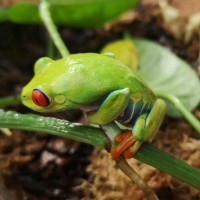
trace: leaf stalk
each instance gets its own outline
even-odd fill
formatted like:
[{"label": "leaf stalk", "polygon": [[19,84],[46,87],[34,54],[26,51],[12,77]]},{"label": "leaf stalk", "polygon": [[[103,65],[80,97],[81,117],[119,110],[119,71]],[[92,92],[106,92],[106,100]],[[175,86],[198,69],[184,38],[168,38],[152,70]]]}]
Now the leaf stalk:
[{"label": "leaf stalk", "polygon": [[51,16],[49,8],[50,6],[47,0],[41,0],[41,3],[39,5],[39,10],[40,16],[48,31],[55,45],[59,51],[62,56],[63,57],[67,57],[70,53],[64,43],[64,42],[61,37],[56,26],[53,21]]}]

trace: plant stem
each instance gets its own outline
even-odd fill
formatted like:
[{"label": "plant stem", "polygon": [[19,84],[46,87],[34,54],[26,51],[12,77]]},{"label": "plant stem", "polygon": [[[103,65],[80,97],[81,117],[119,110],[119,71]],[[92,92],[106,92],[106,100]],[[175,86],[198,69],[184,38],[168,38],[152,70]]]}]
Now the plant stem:
[{"label": "plant stem", "polygon": [[54,49],[55,51],[55,46],[53,41],[51,37],[48,37],[48,43],[47,52],[47,56],[53,59],[55,58],[55,54]]},{"label": "plant stem", "polygon": [[41,2],[39,6],[39,10],[41,18],[43,21],[51,37],[59,51],[62,56],[62,57],[66,57],[70,54],[61,37],[60,36],[60,35],[57,28],[54,23],[51,17],[51,15],[49,9],[49,4],[47,0],[41,0]]},{"label": "plant stem", "polygon": [[18,96],[9,96],[0,98],[0,107],[3,108],[10,105],[16,105],[20,103],[21,102],[21,98],[20,95],[16,95]]},{"label": "plant stem", "polygon": [[[98,128],[86,126],[83,125],[70,123],[65,120],[62,120],[48,117],[44,117],[36,115],[26,114],[22,114],[10,111],[6,112],[2,110],[0,112],[0,128],[9,128],[40,132],[42,132],[54,135],[76,140],[102,148],[104,148],[106,144],[106,140],[104,132]],[[200,170],[195,168],[176,158],[154,147],[149,144],[144,144],[139,150],[136,154],[134,158],[135,158],[154,167],[172,175],[173,176],[189,184],[198,189],[200,189]]]},{"label": "plant stem", "polygon": [[158,93],[158,96],[164,99],[166,99],[172,103],[180,112],[188,121],[194,128],[200,135],[200,121],[189,111],[188,111],[178,98],[173,95],[166,93]]},{"label": "plant stem", "polygon": [[120,158],[115,159],[116,163],[116,165],[119,169],[131,179],[133,183],[134,183],[141,189],[142,189],[146,198],[144,199],[153,200],[159,200],[156,194],[149,186],[140,176],[134,169],[134,168],[129,165],[126,159],[122,156],[118,157]]}]

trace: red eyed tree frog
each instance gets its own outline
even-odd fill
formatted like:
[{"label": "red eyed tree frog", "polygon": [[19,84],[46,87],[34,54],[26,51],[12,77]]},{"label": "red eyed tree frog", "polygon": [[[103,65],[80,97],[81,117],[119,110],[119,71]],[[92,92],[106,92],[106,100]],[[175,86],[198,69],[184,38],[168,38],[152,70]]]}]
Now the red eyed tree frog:
[{"label": "red eyed tree frog", "polygon": [[72,54],[67,57],[55,61],[46,57],[39,59],[34,66],[35,77],[23,88],[22,95],[22,101],[24,105],[36,111],[43,112],[47,112],[60,111],[68,109],[82,109],[86,114],[89,122],[98,125],[105,125],[115,121],[122,124],[129,129],[123,133],[118,135],[116,139],[119,144],[111,149],[111,154],[114,158],[118,158],[121,154],[128,158],[132,157],[139,148],[143,142],[151,142],[165,115],[166,106],[163,100],[157,98],[153,91],[150,88],[138,75],[112,56],[93,53],[84,53],[80,54]]}]

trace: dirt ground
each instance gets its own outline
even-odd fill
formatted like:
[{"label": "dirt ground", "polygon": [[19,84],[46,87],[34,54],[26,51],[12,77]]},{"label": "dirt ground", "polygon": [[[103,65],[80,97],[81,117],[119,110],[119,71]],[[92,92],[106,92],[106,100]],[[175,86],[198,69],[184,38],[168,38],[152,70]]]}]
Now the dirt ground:
[{"label": "dirt ground", "polygon": [[[39,133],[28,132],[16,130],[12,130],[13,134],[10,138],[0,133],[0,200],[48,200],[52,199],[63,200],[76,200],[80,199],[87,200],[140,200],[144,199],[142,191],[137,188],[115,165],[109,154],[103,150],[97,149],[85,144],[61,138],[46,135]],[[189,19],[192,15],[200,10],[200,2],[197,0],[176,0],[172,1],[172,5],[179,10],[179,18],[173,19],[171,22],[163,20],[163,13],[165,10],[158,9],[157,0],[143,0],[144,5],[137,8],[137,13],[132,12],[124,16],[120,22],[106,25],[105,27],[96,29],[76,29],[63,27],[59,27],[60,33],[68,46],[71,53],[78,52],[98,52],[105,43],[121,37],[124,31],[129,31],[132,35],[147,38],[159,42],[165,46],[169,47],[172,51],[185,60],[190,63],[194,70],[198,73],[198,64],[197,60],[200,48],[198,31],[194,28],[191,33],[186,33]],[[45,56],[47,48],[47,34],[43,26],[24,25],[20,25],[9,23],[0,23],[0,97],[19,94],[23,85],[29,81],[33,74],[32,67],[35,61],[40,57]],[[157,147],[185,161],[195,167],[200,168],[200,138],[194,129],[183,119],[174,119],[166,117],[153,143]],[[196,189],[174,178],[167,174],[136,160],[132,159],[129,162],[143,178],[156,192],[160,200],[200,200],[200,192]],[[81,112],[76,110],[62,113],[56,113],[51,116],[66,119],[70,121],[76,121],[80,120],[82,116]],[[26,113],[33,112],[21,105],[6,107],[5,110],[15,110],[22,113]],[[200,120],[200,107],[193,112],[196,117]],[[7,1],[3,1],[6,6]]]}]

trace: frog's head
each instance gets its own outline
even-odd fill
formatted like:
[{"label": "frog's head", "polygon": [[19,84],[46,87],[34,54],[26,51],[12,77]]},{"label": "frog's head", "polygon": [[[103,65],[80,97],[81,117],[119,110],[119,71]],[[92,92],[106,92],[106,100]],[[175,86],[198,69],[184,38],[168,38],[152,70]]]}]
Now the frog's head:
[{"label": "frog's head", "polygon": [[71,101],[66,99],[64,95],[57,95],[53,93],[51,86],[47,85],[38,85],[33,87],[30,82],[27,86],[25,86],[22,92],[21,99],[22,97],[22,103],[26,106],[33,110],[40,112],[50,112],[63,110],[70,109],[78,108],[80,107],[78,104],[74,103]]},{"label": "frog's head", "polygon": [[76,103],[73,102],[68,99],[66,99],[66,95],[63,94],[62,90],[63,86],[62,81],[57,77],[63,77],[59,75],[62,74],[62,69],[58,70],[58,66],[54,67],[51,67],[55,65],[54,61],[49,58],[40,58],[36,63],[34,67],[34,70],[35,74],[31,81],[23,88],[21,96],[22,102],[23,104],[33,110],[41,112],[50,112],[68,109],[78,108],[81,106]]}]

